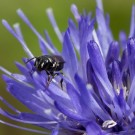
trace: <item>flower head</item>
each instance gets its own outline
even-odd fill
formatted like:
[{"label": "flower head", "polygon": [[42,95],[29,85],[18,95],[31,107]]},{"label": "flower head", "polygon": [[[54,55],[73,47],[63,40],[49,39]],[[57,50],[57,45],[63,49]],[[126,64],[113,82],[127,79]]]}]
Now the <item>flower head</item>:
[{"label": "flower head", "polygon": [[[48,80],[48,73],[46,70],[42,71],[33,70],[35,60],[33,59],[27,62],[30,59],[34,57],[34,56],[27,46],[22,35],[19,24],[15,24],[13,29],[6,20],[1,21],[3,24],[9,31],[21,44],[29,59],[23,58],[24,65],[17,62],[16,65],[21,72],[21,74],[12,73],[4,68],[0,67],[1,70],[7,74],[2,76],[7,85],[7,91],[32,111],[34,113],[21,112],[8,103],[4,98],[0,97],[0,100],[17,114],[12,114],[0,108],[0,114],[1,114],[15,121],[22,122],[28,124],[32,124],[52,131],[52,135],[79,135],[122,134],[120,135],[129,134],[135,134],[135,109],[134,105],[135,99],[135,94],[134,90],[135,86],[135,15],[135,6],[133,6],[130,33],[128,39],[123,31],[120,34],[120,41],[114,41],[108,22],[108,18],[104,17],[102,4],[100,0],[97,0],[96,17],[92,18],[90,14],[79,14],[76,6],[72,4],[71,9],[78,25],[76,26],[73,20],[69,19],[67,30],[62,34],[59,29],[55,20],[51,9],[47,9],[47,14],[56,33],[62,45],[62,52],[59,52],[53,45],[47,32],[45,32],[46,36],[45,40],[33,26],[23,12],[20,9],[16,11],[21,18],[30,28],[38,38],[40,47],[43,55],[59,55],[64,59],[65,63],[63,70],[64,76],[60,75],[54,78],[47,88],[46,83]],[[41,131],[20,127],[0,120],[1,123],[18,128],[39,133],[47,134],[49,133]],[[61,87],[59,82],[63,77],[63,90]],[[96,30],[94,26],[96,22],[98,26]],[[120,49],[120,43],[122,46]]]}]

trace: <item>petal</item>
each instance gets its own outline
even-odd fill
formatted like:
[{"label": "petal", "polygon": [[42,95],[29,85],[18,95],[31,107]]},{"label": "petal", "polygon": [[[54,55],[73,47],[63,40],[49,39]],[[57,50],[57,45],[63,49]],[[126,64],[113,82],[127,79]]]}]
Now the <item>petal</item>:
[{"label": "petal", "polygon": [[77,60],[76,54],[72,43],[70,39],[70,37],[68,31],[69,30],[67,30],[64,37],[64,41],[63,46],[62,55],[65,61],[65,66],[63,70],[65,70],[66,75],[70,78],[72,77],[72,79],[75,73],[76,73],[78,69]]},{"label": "petal", "polygon": [[80,21],[81,17],[78,12],[77,6],[74,4],[71,5],[71,10],[74,16],[74,18],[78,21]]},{"label": "petal", "polygon": [[114,61],[112,64],[112,75],[114,87],[116,91],[117,94],[119,94],[119,89],[122,88],[122,80],[120,70],[120,66],[119,68],[118,62]]},{"label": "petal", "polygon": [[[33,26],[26,16],[25,15],[21,9],[18,9],[17,12],[18,14],[24,22],[28,25],[38,38],[39,39],[44,43],[51,53],[55,53],[55,52],[51,46],[44,40],[46,39],[43,39],[43,38],[39,33]],[[31,58],[32,58],[32,57],[31,56]]]},{"label": "petal", "polygon": [[105,57],[106,57],[108,50],[109,46],[108,39],[108,33],[106,25],[106,22],[104,17],[103,12],[101,9],[97,8],[96,11],[96,18],[98,25],[99,34],[99,38],[101,45],[104,56]]},{"label": "petal", "polygon": [[79,94],[75,88],[69,83],[67,83],[67,92],[71,99],[72,104],[73,102],[74,107],[79,114],[81,114],[83,110],[82,111],[82,107],[80,102],[80,98],[81,98]]},{"label": "petal", "polygon": [[3,25],[4,25],[11,34],[20,42],[23,48],[26,53],[30,58],[35,57],[33,55],[27,46],[21,35],[19,35],[16,33],[15,32],[12,28],[8,23],[6,20],[2,20]]},{"label": "petal", "polygon": [[135,74],[135,38],[130,38],[128,41],[127,47],[128,51],[128,63],[129,67],[130,77],[131,81],[132,81]]},{"label": "petal", "polygon": [[46,11],[47,14],[49,19],[56,34],[58,38],[61,43],[63,42],[63,37],[60,31],[58,26],[57,25],[56,21],[53,14],[53,10],[50,8],[49,7]]},{"label": "petal", "polygon": [[49,133],[47,132],[42,131],[33,129],[27,128],[20,126],[15,125],[7,122],[5,122],[1,120],[0,119],[0,123],[7,125],[11,127],[17,128],[20,129],[27,131],[33,132],[36,133],[49,135]]},{"label": "petal", "polygon": [[71,38],[73,41],[75,47],[79,52],[80,47],[79,34],[79,32],[77,28],[76,27],[75,22],[74,24],[73,20],[69,19],[68,23],[69,27],[69,31],[71,32],[69,32],[71,36]]},{"label": "petal", "polygon": [[[109,119],[110,117],[107,112],[102,109],[103,107],[104,106],[100,106],[91,94],[90,91],[91,90],[87,90],[85,85],[80,77],[76,74],[75,76],[75,80],[77,84],[80,94],[80,101],[81,107],[83,112],[82,112],[81,116],[82,115],[86,117],[90,117],[88,118],[93,119],[95,118],[93,114],[94,114],[104,120]],[[84,111],[86,113],[84,114],[83,114]]]},{"label": "petal", "polygon": [[80,54],[81,64],[83,75],[83,77],[86,83],[87,78],[86,71],[86,67],[87,61],[89,58],[87,47],[87,42],[89,42],[92,38],[92,32],[94,27],[95,21],[95,19],[91,20],[91,22],[90,22],[86,19],[88,18],[82,17],[80,22],[79,23],[79,30],[80,46]]},{"label": "petal", "polygon": [[95,73],[97,73],[99,77],[103,80],[108,88],[107,93],[109,93],[109,95],[113,96],[114,94],[112,90],[112,87],[110,82],[108,78],[108,76],[106,70],[105,64],[103,60],[103,56],[102,58],[98,45],[93,41],[90,41],[88,44],[88,51],[91,61],[92,66]]},{"label": "petal", "polygon": [[130,32],[129,37],[134,37],[135,35],[135,5],[132,6],[132,10],[131,23],[130,27],[131,25],[130,29]]},{"label": "petal", "polygon": [[[6,76],[3,76],[5,81],[8,83],[8,88],[7,86],[8,92],[9,92],[18,100],[34,112],[43,116],[46,118],[48,118],[52,119],[53,115],[53,110],[55,114],[56,112],[57,114],[57,111],[53,109],[55,108],[50,108],[50,106],[43,101],[43,100],[38,97],[37,96],[36,89],[35,89],[29,85],[24,85],[24,83],[21,83],[14,80]],[[51,111],[46,111],[49,109]]]},{"label": "petal", "polygon": [[41,124],[52,125],[57,124],[57,122],[55,121],[50,121],[49,119],[45,119],[45,118],[41,116],[36,114],[24,113],[20,113],[16,115],[15,115],[3,110],[0,108],[0,114],[2,114],[2,115],[15,121],[17,121],[23,123],[32,124],[43,125]]},{"label": "petal", "polygon": [[122,45],[122,46],[123,51],[126,47],[127,43],[127,36],[125,32],[123,31],[122,30],[119,34],[119,39]]},{"label": "petal", "polygon": [[60,113],[61,112],[70,118],[71,118],[78,121],[88,121],[88,119],[84,119],[81,115],[77,114],[78,113],[74,110],[66,106],[66,104],[64,104],[61,102],[55,102],[55,104],[58,109],[59,111],[60,109]]},{"label": "petal", "polygon": [[39,39],[39,43],[40,47],[41,50],[43,55],[47,55],[48,53],[46,46],[44,43],[45,42],[41,42],[43,41]]},{"label": "petal", "polygon": [[52,42],[50,37],[47,31],[46,30],[44,31],[46,39],[48,43],[51,47],[51,49],[52,47],[55,52],[55,54],[60,55],[59,51],[57,49]]},{"label": "petal", "polygon": [[118,60],[119,56],[119,54],[120,50],[119,45],[117,41],[113,41],[110,45],[109,48],[106,58],[106,63],[105,61],[106,65],[108,65],[114,60]]},{"label": "petal", "polygon": [[135,75],[134,77],[131,84],[130,88],[127,102],[131,108],[133,108],[135,99],[135,94],[134,90],[135,86]]},{"label": "petal", "polygon": [[86,129],[87,135],[105,135],[102,131],[102,129],[94,122],[89,122],[87,126],[86,125]]}]

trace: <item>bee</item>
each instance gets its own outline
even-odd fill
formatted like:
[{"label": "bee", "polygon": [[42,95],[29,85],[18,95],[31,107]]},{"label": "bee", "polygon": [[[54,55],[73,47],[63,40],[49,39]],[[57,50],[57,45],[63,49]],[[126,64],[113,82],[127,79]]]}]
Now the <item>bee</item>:
[{"label": "bee", "polygon": [[[35,57],[34,57],[28,60],[26,63],[30,62],[32,59],[35,59],[34,66],[37,71],[44,71],[42,70],[46,71],[46,72],[48,76],[47,83],[47,88],[51,82],[53,78],[61,74],[62,74],[64,73],[60,72],[64,67],[65,60],[64,62],[64,60],[61,56],[57,55],[41,55],[43,56]],[[63,81],[63,77],[60,81],[61,88],[63,89],[63,84],[62,86]]]}]

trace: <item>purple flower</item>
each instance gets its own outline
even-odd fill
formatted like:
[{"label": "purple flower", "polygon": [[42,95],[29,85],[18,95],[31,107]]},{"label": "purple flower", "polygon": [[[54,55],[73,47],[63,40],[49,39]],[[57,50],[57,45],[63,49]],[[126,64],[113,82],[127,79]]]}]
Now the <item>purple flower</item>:
[{"label": "purple flower", "polygon": [[[135,91],[134,93],[135,85],[135,6],[133,6],[132,11],[130,34],[129,34],[128,38],[124,32],[120,32],[120,41],[114,41],[109,25],[109,20],[108,16],[104,16],[102,4],[100,0],[97,0],[96,16],[93,19],[90,14],[85,13],[81,15],[79,14],[76,6],[72,4],[71,9],[78,25],[77,26],[73,20],[69,19],[67,30],[62,34],[59,29],[55,20],[51,9],[47,9],[47,14],[56,34],[62,45],[62,52],[58,51],[53,44],[47,32],[45,31],[46,38],[42,37],[30,22],[23,12],[20,9],[16,11],[21,18],[35,34],[38,38],[40,47],[43,55],[61,55],[65,61],[65,64],[63,70],[64,75],[57,76],[53,79],[48,88],[45,86],[49,75],[44,71],[39,72],[33,70],[34,64],[34,59],[26,63],[29,59],[34,57],[34,56],[27,46],[22,35],[19,24],[15,24],[13,29],[6,20],[2,20],[3,24],[7,29],[21,44],[28,57],[23,59],[24,64],[16,63],[17,68],[21,71],[21,74],[12,73],[1,66],[0,68],[4,73],[3,78],[7,85],[8,92],[32,111],[34,113],[21,112],[15,108],[3,98],[0,96],[0,100],[13,111],[16,112],[13,114],[0,108],[0,114],[13,120],[16,121],[28,124],[32,124],[36,126],[48,129],[52,132],[52,135],[105,135],[118,134],[123,135],[128,134],[132,135],[135,134]],[[0,120],[0,122],[7,125],[25,130],[43,134],[50,134],[47,132],[22,127]],[[59,83],[62,77],[63,79],[63,90]],[[97,30],[93,25],[97,22]]]}]

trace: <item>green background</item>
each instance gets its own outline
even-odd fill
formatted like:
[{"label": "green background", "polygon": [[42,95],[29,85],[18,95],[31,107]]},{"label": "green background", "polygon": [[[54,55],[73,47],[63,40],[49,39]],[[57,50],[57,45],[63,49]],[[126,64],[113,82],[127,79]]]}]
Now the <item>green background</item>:
[{"label": "green background", "polygon": [[[94,0],[0,0],[0,20],[5,19],[12,25],[17,22],[19,22],[26,42],[33,53],[36,56],[40,55],[41,53],[38,46],[38,41],[36,37],[32,32],[22,21],[18,16],[15,11],[19,8],[21,8],[28,17],[38,31],[43,35],[43,33],[44,29],[48,30],[53,42],[60,48],[60,43],[55,34],[47,17],[45,13],[45,8],[46,10],[49,6],[53,8],[54,14],[61,31],[65,31],[67,27],[67,22],[69,17],[73,19],[73,16],[70,10],[70,7],[72,3],[76,4],[80,12],[82,12],[85,8],[87,12],[92,11],[94,15],[95,13],[94,9],[96,5]],[[113,32],[115,38],[117,41],[118,37],[119,31],[122,30],[126,31],[127,35],[129,34],[130,24],[131,11],[132,3],[135,2],[135,1],[131,0],[103,0],[103,2],[105,13],[109,13],[110,14],[111,22],[111,28]],[[21,62],[21,58],[26,56],[19,42],[6,30],[4,26],[0,22],[0,65],[4,66],[4,67],[12,72],[19,72],[15,66],[13,61],[17,61]],[[6,91],[6,87],[4,82],[0,77],[0,95],[2,96],[21,111],[29,111],[29,110],[16,100]],[[8,134],[17,135],[37,135],[37,133],[33,133],[24,131],[6,126],[2,124],[0,124],[0,135],[10,135]],[[27,127],[31,127],[31,126],[14,122],[0,115],[0,119],[11,122],[15,124]],[[0,102],[0,107],[7,109],[4,105]],[[2,72],[0,72],[0,75],[2,75]],[[33,125],[32,128],[36,128]]]}]

